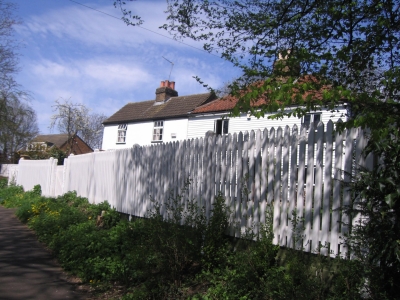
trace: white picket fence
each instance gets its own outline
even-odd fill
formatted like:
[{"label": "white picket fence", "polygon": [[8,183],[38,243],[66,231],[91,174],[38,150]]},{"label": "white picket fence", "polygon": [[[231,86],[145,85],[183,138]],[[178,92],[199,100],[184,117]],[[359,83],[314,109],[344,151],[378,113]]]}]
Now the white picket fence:
[{"label": "white picket fence", "polygon": [[[195,199],[199,205],[205,207],[207,216],[211,214],[216,195],[221,192],[232,211],[231,219],[237,226],[231,229],[231,234],[238,237],[250,226],[254,226],[255,232],[265,221],[268,210],[273,210],[274,242],[282,246],[303,248],[307,251],[313,251],[320,245],[330,245],[331,255],[345,254],[346,250],[341,244],[341,237],[350,230],[348,224],[357,221],[357,215],[351,220],[339,210],[342,204],[349,205],[351,200],[349,190],[342,185],[341,181],[350,182],[356,173],[358,166],[372,167],[372,157],[365,160],[361,154],[367,142],[364,132],[360,129],[352,129],[339,134],[333,132],[334,124],[330,121],[325,126],[320,122],[315,129],[313,124],[308,128],[282,128],[223,136],[218,136],[150,146],[72,156],[65,160],[64,166],[56,167],[56,160],[40,161],[20,161],[17,182],[27,190],[32,188],[34,184],[41,184],[44,195],[57,196],[73,190],[93,203],[98,203],[106,200],[120,212],[143,217],[152,204],[151,197],[165,204],[170,193],[176,198],[187,179],[191,180],[183,199]],[[295,234],[292,227],[292,211],[303,220],[304,230],[295,245]],[[328,249],[322,248],[323,254],[327,254]]]},{"label": "white picket fence", "polygon": [[15,173],[15,168],[19,165],[15,164],[0,164],[0,176],[5,177],[15,176],[14,171]]}]

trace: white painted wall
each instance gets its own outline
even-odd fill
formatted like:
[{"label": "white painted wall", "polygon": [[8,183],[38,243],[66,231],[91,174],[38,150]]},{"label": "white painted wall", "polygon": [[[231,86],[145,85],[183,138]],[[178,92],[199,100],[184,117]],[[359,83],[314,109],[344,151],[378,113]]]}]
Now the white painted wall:
[{"label": "white painted wall", "polygon": [[[275,128],[288,126],[291,127],[294,125],[301,126],[301,119],[294,117],[279,119],[268,119],[267,115],[263,118],[258,119],[253,116],[248,119],[246,114],[241,114],[240,117],[233,118],[229,118],[229,126],[228,133],[236,133],[254,130],[275,127]],[[206,132],[210,130],[214,131],[214,121],[220,119],[229,114],[217,113],[214,114],[205,114],[191,115],[188,122],[188,130],[187,137],[188,139],[204,137]],[[339,118],[345,120],[346,109],[340,107],[337,112],[333,113],[330,111],[314,111],[311,113],[317,113],[322,112],[321,121],[325,124],[330,120],[336,123]]]},{"label": "white painted wall", "polygon": [[[126,143],[117,143],[118,131],[118,125],[106,125],[104,128],[102,150],[130,148],[137,143],[141,146],[152,144],[152,140],[154,123],[153,121],[145,121],[147,122],[133,123],[128,123],[126,135]],[[187,138],[188,118],[180,119],[164,120],[163,142],[179,141]],[[174,133],[175,138],[171,137]]]}]

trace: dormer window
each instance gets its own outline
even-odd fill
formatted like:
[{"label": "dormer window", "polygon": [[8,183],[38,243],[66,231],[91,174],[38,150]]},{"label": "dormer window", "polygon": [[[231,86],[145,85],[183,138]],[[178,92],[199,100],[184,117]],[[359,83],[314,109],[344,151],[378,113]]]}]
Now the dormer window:
[{"label": "dormer window", "polygon": [[126,143],[126,138],[127,124],[121,124],[119,125],[118,126],[118,134],[117,143]]},{"label": "dormer window", "polygon": [[156,121],[154,122],[153,135],[152,142],[161,142],[163,138],[163,121]]}]

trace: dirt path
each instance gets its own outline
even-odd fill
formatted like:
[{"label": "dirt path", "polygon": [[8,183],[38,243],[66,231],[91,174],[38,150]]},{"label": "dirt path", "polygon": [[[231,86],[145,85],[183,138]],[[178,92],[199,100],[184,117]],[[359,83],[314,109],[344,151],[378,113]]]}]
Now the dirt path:
[{"label": "dirt path", "polygon": [[67,276],[48,251],[39,243],[31,230],[30,230],[15,217],[14,211],[0,206],[0,300],[29,299],[51,300],[66,299],[87,299],[91,296],[86,292],[79,289],[79,285],[69,282]]}]

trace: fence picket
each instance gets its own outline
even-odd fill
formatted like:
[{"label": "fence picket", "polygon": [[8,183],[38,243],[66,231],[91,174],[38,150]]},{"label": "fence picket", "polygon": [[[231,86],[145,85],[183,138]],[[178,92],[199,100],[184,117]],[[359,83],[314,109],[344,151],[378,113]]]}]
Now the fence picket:
[{"label": "fence picket", "polygon": [[221,184],[222,186],[222,177],[221,179],[222,172],[221,167],[222,169],[222,136],[218,135],[216,139],[215,159],[215,164],[214,169],[215,167],[215,172],[212,173],[215,174],[215,194],[218,194],[222,189]]},{"label": "fence picket", "polygon": [[292,227],[293,217],[292,213],[296,210],[296,192],[295,188],[296,184],[297,160],[298,136],[298,129],[296,125],[295,125],[292,130],[290,141],[290,170],[289,175],[290,173],[289,184],[289,192],[288,197],[289,201],[288,216],[287,243],[287,247],[295,248],[293,236],[294,232]]},{"label": "fence picket", "polygon": [[311,123],[308,130],[307,159],[306,182],[305,208],[305,241],[304,246],[306,251],[309,252],[313,250],[314,245],[312,245],[312,241],[311,237],[312,233],[313,196],[314,172],[314,138],[315,132],[313,123]]},{"label": "fence picket", "polygon": [[289,151],[290,131],[289,126],[285,126],[284,133],[284,139],[282,145],[282,189],[280,219],[280,239],[279,244],[283,246],[287,246],[287,231],[288,225],[287,221],[288,215],[288,192],[289,158]]},{"label": "fence picket", "polygon": [[205,194],[204,192],[205,198],[205,210],[207,219],[211,218],[210,217],[210,212],[211,198],[211,192],[212,194],[211,186],[215,184],[214,183],[211,177],[212,175],[212,168],[213,146],[212,144],[213,140],[211,136],[206,139],[206,154],[204,158],[206,165],[207,163],[206,167],[205,171],[206,171],[204,180],[205,182]]},{"label": "fence picket", "polygon": [[314,195],[313,208],[314,208],[313,212],[312,239],[312,245],[314,249],[319,249],[316,251],[320,251],[320,239],[321,217],[322,196],[323,182],[323,167],[324,127],[323,122],[318,123],[313,125],[316,126],[316,139],[315,143],[316,147],[315,154],[316,152],[314,166],[315,164]]},{"label": "fence picket", "polygon": [[335,139],[335,163],[333,189],[333,199],[338,199],[332,203],[332,213],[331,236],[331,256],[336,256],[341,254],[341,248],[339,242],[341,214],[340,208],[341,202],[341,192],[342,188],[341,181],[341,174],[343,150],[343,140],[344,134],[340,134],[339,132],[336,132]]},{"label": "fence picket", "polygon": [[255,231],[256,236],[258,236],[259,230],[260,214],[261,208],[260,210],[261,198],[261,186],[260,188],[261,180],[261,175],[262,171],[261,166],[262,166],[261,161],[261,156],[262,132],[259,130],[257,130],[256,133],[255,157],[254,176],[255,177],[254,182],[255,191],[254,192],[254,208],[253,219]]},{"label": "fence picket", "polygon": [[[353,161],[353,155],[354,137],[356,133],[356,129],[347,130],[345,149],[345,159],[344,174],[343,201],[343,206],[347,208],[350,204],[351,199],[350,188],[348,185],[351,181],[353,168],[352,169]],[[351,219],[349,215],[342,213],[342,231],[343,236],[349,232],[349,228],[351,224]],[[346,257],[349,254],[344,244],[343,249],[343,253]]]},{"label": "fence picket", "polygon": [[254,155],[255,147],[255,133],[252,129],[249,135],[248,148],[248,174],[247,185],[248,189],[247,208],[247,228],[251,228],[253,226],[254,216],[254,207],[255,187],[254,183],[255,177],[255,159]]},{"label": "fence picket", "polygon": [[204,180],[203,174],[204,168],[203,162],[204,152],[204,142],[203,138],[198,139],[196,160],[197,172],[197,184],[196,189],[197,193],[196,197],[198,206],[201,208],[204,206],[203,199],[202,195],[204,195],[204,188],[203,184]]},{"label": "fence picket", "polygon": [[242,160],[244,144],[244,136],[242,132],[240,132],[238,136],[237,149],[238,149],[236,157],[237,166],[236,177],[236,182],[237,186],[236,191],[236,206],[235,210],[236,220],[235,225],[237,228],[236,232],[235,237],[240,237],[241,235],[241,229],[242,211],[241,209],[243,189],[242,183],[243,181],[242,177],[243,167],[243,160]]},{"label": "fence picket", "polygon": [[321,248],[321,254],[328,255],[331,244],[330,235],[329,235],[331,220],[330,208],[332,187],[332,167],[333,149],[333,123],[330,119],[326,126],[325,139],[326,142],[324,168],[323,194],[322,213],[321,243],[329,248]]},{"label": "fence picket", "polygon": [[266,220],[266,202],[268,182],[267,180],[268,168],[268,131],[266,128],[263,130],[262,139],[262,147],[261,145],[262,153],[262,164],[260,172],[261,172],[261,181],[260,202],[260,222],[261,224],[265,224]]},{"label": "fence picket", "polygon": [[227,160],[227,140],[228,136],[226,135],[225,135],[221,137],[221,145],[220,152],[221,150],[220,170],[220,188],[219,192],[226,197],[225,184],[226,186],[225,178],[226,180],[227,164],[226,166]]},{"label": "fence picket", "polygon": [[247,178],[249,175],[249,164],[248,160],[249,152],[249,133],[246,131],[243,137],[244,141],[243,142],[242,167],[242,173],[239,179],[243,181],[243,190],[241,202],[241,223],[240,221],[241,226],[240,230],[241,234],[243,234],[247,225],[248,213],[247,208],[247,204],[249,197],[249,190]]},{"label": "fence picket", "polygon": [[[225,178],[225,190],[224,188],[225,202],[227,207],[230,210],[229,221],[231,224],[233,221],[233,207],[234,209],[233,203],[234,203],[232,195],[232,146],[233,148],[232,135],[230,134],[226,137],[225,141],[226,157]],[[229,228],[229,234],[233,236],[233,228]]]},{"label": "fence picket", "polygon": [[280,239],[281,226],[280,214],[282,197],[281,196],[281,186],[282,182],[281,178],[282,152],[282,128],[278,126],[275,142],[276,148],[276,152],[274,166],[275,164],[274,181],[274,198],[273,205],[274,203],[273,220],[273,227],[278,234],[274,234],[274,243],[279,245]]},{"label": "fence picket", "polygon": [[306,151],[307,129],[305,126],[301,126],[298,149],[299,153],[298,170],[297,195],[297,208],[295,217],[297,218],[293,221],[295,224],[295,229],[294,227],[296,238],[295,243],[297,249],[303,249],[304,247],[305,241],[304,237],[296,236],[299,234],[303,234],[302,229],[300,233],[299,230],[304,226],[305,210],[304,212],[305,204],[305,167],[306,163],[305,159]]},{"label": "fence picket", "polygon": [[269,135],[268,157],[268,179],[267,200],[267,204],[272,206],[273,205],[274,195],[274,175],[275,145],[275,129],[271,128]]},{"label": "fence picket", "polygon": [[231,232],[232,236],[238,236],[237,230],[237,223],[238,217],[237,219],[238,203],[238,178],[237,173],[238,175],[238,170],[237,153],[239,152],[238,147],[239,143],[238,140],[238,136],[235,132],[232,137],[232,168],[231,172],[232,176],[231,177],[231,206],[232,210],[231,214],[232,218],[232,223]]}]

